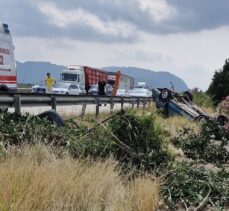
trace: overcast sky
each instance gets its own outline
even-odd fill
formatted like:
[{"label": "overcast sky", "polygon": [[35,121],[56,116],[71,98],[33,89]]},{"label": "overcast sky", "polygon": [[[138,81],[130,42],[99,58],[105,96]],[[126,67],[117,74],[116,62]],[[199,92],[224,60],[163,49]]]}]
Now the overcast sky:
[{"label": "overcast sky", "polygon": [[14,39],[16,59],[21,62],[28,61],[49,61],[53,63],[63,65],[78,64],[96,67],[113,66],[133,66],[145,68],[157,71],[168,71],[184,79],[190,88],[198,87],[205,91],[210,83],[215,70],[219,69],[223,66],[225,59],[229,57],[229,0],[105,0],[0,0],[0,22],[4,22],[9,24]]}]

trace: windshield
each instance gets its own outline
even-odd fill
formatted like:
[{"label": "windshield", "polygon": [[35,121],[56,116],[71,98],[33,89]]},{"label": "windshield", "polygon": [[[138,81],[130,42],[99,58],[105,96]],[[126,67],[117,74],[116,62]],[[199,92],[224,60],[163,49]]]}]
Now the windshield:
[{"label": "windshield", "polygon": [[60,84],[56,87],[58,88],[62,88],[67,89],[69,88],[69,84]]},{"label": "windshield", "polygon": [[118,89],[117,92],[120,93],[125,93],[125,89]]},{"label": "windshield", "polygon": [[148,89],[148,88],[149,87],[145,86],[137,85],[139,86],[135,86],[135,88],[139,88]]},{"label": "windshield", "polygon": [[62,73],[61,76],[61,80],[66,81],[78,81],[79,83],[79,75],[75,74],[67,73]]},{"label": "windshield", "polygon": [[138,88],[131,90],[131,92],[136,93],[143,93],[147,92],[147,90],[142,88]]},{"label": "windshield", "polygon": [[97,89],[97,85],[91,85],[90,89],[92,89],[90,90],[94,89],[92,90]]}]

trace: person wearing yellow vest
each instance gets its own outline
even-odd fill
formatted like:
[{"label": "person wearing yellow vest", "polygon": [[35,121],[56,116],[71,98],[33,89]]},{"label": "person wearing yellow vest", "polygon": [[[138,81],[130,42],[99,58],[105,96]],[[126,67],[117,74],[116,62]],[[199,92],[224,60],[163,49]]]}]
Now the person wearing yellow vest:
[{"label": "person wearing yellow vest", "polygon": [[51,93],[52,89],[56,83],[56,81],[52,76],[51,78],[50,73],[47,73],[47,75],[45,79],[46,91],[46,93]]}]

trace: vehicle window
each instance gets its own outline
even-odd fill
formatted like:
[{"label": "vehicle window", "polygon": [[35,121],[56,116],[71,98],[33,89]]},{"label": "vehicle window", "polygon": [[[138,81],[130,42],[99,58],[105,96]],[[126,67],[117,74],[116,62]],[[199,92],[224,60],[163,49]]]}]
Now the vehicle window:
[{"label": "vehicle window", "polygon": [[147,91],[146,89],[138,88],[134,89],[133,88],[132,92],[137,93],[143,93]]},{"label": "vehicle window", "polygon": [[77,74],[63,73],[61,75],[61,80],[66,81],[75,81],[79,80],[79,76]]},{"label": "vehicle window", "polygon": [[56,87],[61,88],[63,88],[68,89],[69,87],[69,85],[67,84],[60,84]]}]

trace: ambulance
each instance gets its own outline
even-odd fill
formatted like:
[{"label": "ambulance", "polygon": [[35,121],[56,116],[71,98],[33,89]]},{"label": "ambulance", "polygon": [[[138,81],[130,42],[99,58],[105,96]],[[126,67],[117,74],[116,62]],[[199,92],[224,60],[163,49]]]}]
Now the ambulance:
[{"label": "ambulance", "polygon": [[16,91],[17,89],[17,84],[16,67],[14,55],[14,46],[12,40],[12,39],[8,25],[4,23],[0,24],[0,92],[5,92]]}]

